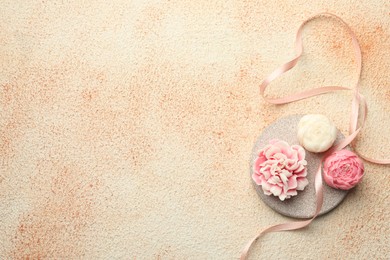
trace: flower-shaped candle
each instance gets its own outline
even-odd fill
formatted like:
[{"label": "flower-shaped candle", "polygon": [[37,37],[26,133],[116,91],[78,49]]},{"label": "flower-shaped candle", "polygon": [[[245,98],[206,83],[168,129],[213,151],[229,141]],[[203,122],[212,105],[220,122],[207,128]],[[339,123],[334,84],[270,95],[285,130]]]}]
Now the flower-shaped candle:
[{"label": "flower-shaped candle", "polygon": [[326,116],[318,114],[310,114],[302,117],[298,125],[298,138],[301,145],[306,149],[311,152],[319,153],[328,150],[333,144],[337,136],[337,130],[333,123]]},{"label": "flower-shaped candle", "polygon": [[269,144],[260,151],[254,163],[254,167],[252,177],[256,184],[261,186],[264,194],[277,196],[282,201],[298,194],[297,191],[302,190],[308,185],[308,181],[306,177],[307,173],[306,167],[307,163],[305,159],[305,151],[300,145],[290,145],[284,141],[275,139],[270,141]]},{"label": "flower-shaped candle", "polygon": [[364,172],[364,167],[363,163],[358,156],[354,153],[348,150],[341,150],[336,152],[335,152],[326,158],[324,162],[323,177],[326,183],[330,186],[337,189],[348,190],[352,188],[358,184],[361,180],[363,176]]}]

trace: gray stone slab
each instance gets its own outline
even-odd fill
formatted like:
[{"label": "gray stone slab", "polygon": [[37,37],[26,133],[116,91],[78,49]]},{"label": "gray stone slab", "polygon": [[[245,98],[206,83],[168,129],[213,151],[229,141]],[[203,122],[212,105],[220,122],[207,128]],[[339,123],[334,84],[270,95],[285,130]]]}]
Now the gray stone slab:
[{"label": "gray stone slab", "polygon": [[[308,163],[307,169],[308,173],[307,177],[309,182],[304,191],[298,191],[298,195],[284,201],[279,200],[279,198],[272,195],[269,196],[264,194],[260,186],[259,186],[252,180],[256,190],[261,199],[271,208],[277,212],[288,217],[301,218],[309,218],[313,216],[316,206],[314,180],[315,174],[321,159],[321,153],[319,154],[313,153],[306,151],[306,159]],[[287,142],[291,145],[299,143],[297,136],[297,128],[299,120],[304,115],[294,115],[279,119],[264,130],[256,142],[252,152],[250,164],[250,175],[252,175],[254,162],[260,150],[269,143],[269,141],[276,138]],[[341,203],[348,193],[348,191],[334,189],[328,186],[323,181],[324,191],[324,203],[320,215],[327,213],[336,207]],[[337,142],[345,137],[339,132],[336,141]]]}]

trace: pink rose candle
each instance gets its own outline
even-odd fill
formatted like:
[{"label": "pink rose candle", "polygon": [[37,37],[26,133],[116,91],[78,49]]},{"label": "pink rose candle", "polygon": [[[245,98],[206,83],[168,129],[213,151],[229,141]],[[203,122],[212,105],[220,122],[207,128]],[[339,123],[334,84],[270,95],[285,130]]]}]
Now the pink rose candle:
[{"label": "pink rose candle", "polygon": [[359,157],[354,153],[348,150],[340,150],[328,156],[324,162],[323,174],[323,178],[328,185],[332,187],[337,189],[348,190],[356,186],[362,179],[364,172],[364,167],[363,163]]},{"label": "pink rose candle", "polygon": [[305,150],[299,145],[288,146],[290,145],[284,141],[277,140],[275,139],[270,141],[268,145],[261,150],[254,163],[254,170],[252,177],[256,184],[261,186],[264,194],[277,196],[282,201],[298,194],[297,191],[302,190],[308,185],[308,181],[306,177],[307,173],[306,167],[307,163],[305,159]]}]

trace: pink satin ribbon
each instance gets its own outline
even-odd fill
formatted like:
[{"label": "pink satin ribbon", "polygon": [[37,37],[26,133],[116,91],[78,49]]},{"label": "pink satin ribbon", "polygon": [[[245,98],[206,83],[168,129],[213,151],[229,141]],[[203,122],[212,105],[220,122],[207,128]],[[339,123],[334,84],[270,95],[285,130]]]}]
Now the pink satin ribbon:
[{"label": "pink satin ribbon", "polygon": [[[349,135],[340,142],[336,144],[329,150],[324,155],[316,173],[315,178],[316,204],[316,209],[312,218],[307,220],[291,222],[270,226],[264,229],[248,242],[242,251],[240,259],[242,260],[246,259],[250,248],[259,237],[267,233],[282,231],[295,230],[303,228],[307,226],[317,217],[321,210],[323,203],[322,163],[327,156],[336,151],[344,148],[349,145],[353,146],[353,142],[361,130],[365,123],[368,111],[366,101],[364,97],[359,91],[358,87],[361,74],[362,64],[362,60],[361,49],[356,36],[349,26],[338,16],[328,13],[321,13],[309,18],[301,24],[297,32],[295,46],[297,54],[295,58],[275,70],[264,80],[260,86],[260,92],[263,98],[268,102],[274,104],[284,104],[331,92],[342,90],[349,90],[353,91],[352,110],[350,118]],[[329,86],[321,87],[305,91],[281,98],[266,98],[264,92],[269,84],[284,73],[293,68],[297,63],[303,51],[302,38],[302,32],[305,25],[312,20],[322,16],[326,16],[335,19],[343,24],[351,35],[357,64],[356,69],[357,73],[356,82],[353,88],[337,86]],[[355,150],[355,153],[367,161],[379,164],[390,164],[390,159],[374,159],[363,155]],[[362,117],[360,126],[358,129],[359,111],[362,106]]]}]

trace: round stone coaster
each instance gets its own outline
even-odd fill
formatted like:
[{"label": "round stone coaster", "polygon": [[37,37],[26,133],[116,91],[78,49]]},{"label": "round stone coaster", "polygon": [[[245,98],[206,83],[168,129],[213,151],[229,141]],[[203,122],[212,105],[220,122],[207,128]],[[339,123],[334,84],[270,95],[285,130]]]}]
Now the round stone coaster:
[{"label": "round stone coaster", "polygon": [[[320,162],[322,153],[317,154],[306,151],[306,159],[308,163],[307,168],[307,178],[309,183],[303,191],[298,191],[298,195],[282,201],[277,197],[272,195],[268,196],[263,193],[261,186],[259,186],[252,180],[257,192],[260,197],[270,208],[283,215],[296,218],[311,218],[314,214],[316,205],[314,180],[316,171]],[[254,162],[260,150],[269,143],[270,140],[275,139],[285,140],[290,145],[299,144],[297,136],[297,127],[299,121],[303,115],[294,115],[279,119],[266,128],[256,142],[252,152],[250,163],[250,176],[252,175]],[[347,195],[348,191],[334,189],[330,187],[323,181],[324,190],[324,203],[319,215],[327,213],[339,205]],[[337,142],[345,137],[339,132],[336,141]]]}]

